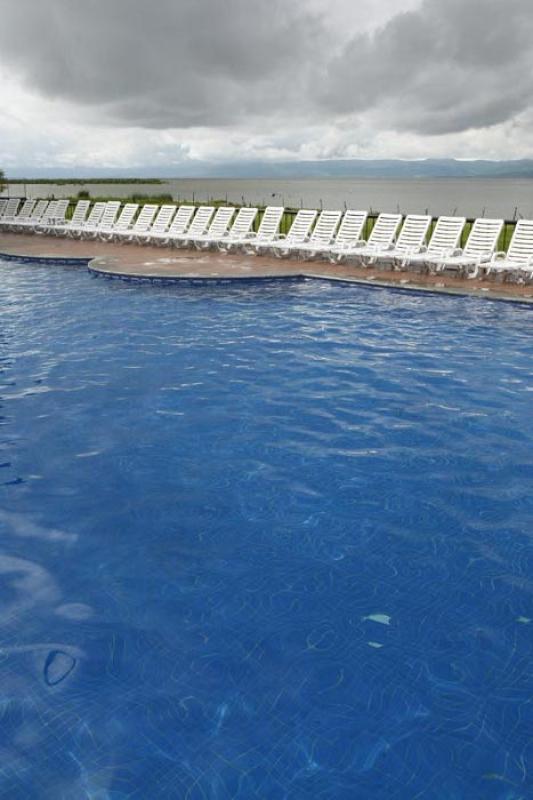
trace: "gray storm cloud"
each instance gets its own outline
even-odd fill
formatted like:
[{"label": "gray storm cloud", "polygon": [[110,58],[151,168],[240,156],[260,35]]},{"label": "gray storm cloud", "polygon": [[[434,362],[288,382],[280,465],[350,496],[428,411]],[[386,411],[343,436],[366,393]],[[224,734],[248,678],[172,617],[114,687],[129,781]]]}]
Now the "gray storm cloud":
[{"label": "gray storm cloud", "polygon": [[[412,132],[424,135],[444,134],[491,126],[508,121],[530,107],[533,87],[533,5],[530,0],[424,0],[416,9],[402,12],[403,3],[385,25],[370,33],[362,32],[357,20],[357,6],[347,15],[345,3],[339,4],[337,26],[342,26],[343,36],[337,38],[330,19],[336,2],[300,3],[289,4],[280,0],[165,0],[148,4],[143,0],[0,0],[0,63],[46,97],[65,100],[78,107],[94,109],[107,124],[161,129],[239,125],[283,114],[316,124],[367,116],[375,128]],[[346,27],[354,31],[347,42]]]},{"label": "gray storm cloud", "polygon": [[247,0],[158,0],[154,4],[138,0],[0,0],[0,60],[14,68],[27,82],[46,95],[81,105],[101,106],[111,121],[160,128],[233,123],[245,114],[268,112],[282,91],[285,102],[298,108],[307,94],[306,83],[312,72],[301,65],[312,64],[321,35],[318,17],[278,0],[270,0],[266,3]]},{"label": "gray storm cloud", "polygon": [[533,50],[530,45],[533,29],[533,4],[529,0],[427,0],[418,9],[397,15],[373,35],[356,35],[329,64],[321,90],[322,104],[333,113],[341,114],[349,110],[372,111],[381,126],[427,134],[442,134],[489,126],[506,121],[530,106],[533,87]]}]

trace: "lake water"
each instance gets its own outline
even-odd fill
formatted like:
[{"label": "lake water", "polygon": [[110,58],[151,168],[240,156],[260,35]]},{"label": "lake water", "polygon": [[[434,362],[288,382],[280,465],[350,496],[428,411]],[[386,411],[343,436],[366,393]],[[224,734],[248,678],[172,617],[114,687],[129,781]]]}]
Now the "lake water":
[{"label": "lake water", "polygon": [[512,219],[516,214],[528,218],[533,217],[533,179],[485,179],[462,178],[416,179],[333,178],[285,179],[221,179],[171,179],[161,185],[147,184],[91,184],[87,186],[76,185],[11,184],[10,195],[17,196],[41,197],[53,194],[58,197],[74,196],[84,187],[94,196],[124,197],[139,192],[150,194],[171,193],[176,201],[190,200],[205,201],[212,199],[226,199],[230,203],[279,204],[289,207],[365,208],[380,211],[401,211],[405,213],[430,213],[434,215],[458,213],[471,217],[483,215]]}]

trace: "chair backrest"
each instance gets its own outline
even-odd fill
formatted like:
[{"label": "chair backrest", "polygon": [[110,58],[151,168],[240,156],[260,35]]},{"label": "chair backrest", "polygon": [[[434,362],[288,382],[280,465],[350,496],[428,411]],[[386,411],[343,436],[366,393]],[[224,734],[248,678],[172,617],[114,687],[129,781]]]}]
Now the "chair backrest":
[{"label": "chair backrest", "polygon": [[114,231],[121,230],[127,230],[130,226],[134,217],[137,212],[139,205],[135,203],[127,203],[123,207],[118,219],[115,223],[113,229]]},{"label": "chair backrest", "polygon": [[49,204],[48,200],[38,200],[35,205],[33,209],[31,214],[30,219],[33,222],[39,221],[44,215]]},{"label": "chair backrest", "polygon": [[229,239],[238,239],[246,236],[249,232],[258,213],[258,208],[244,207],[239,209],[228,236]]},{"label": "chair backrest", "polygon": [[368,245],[379,248],[385,248],[390,246],[393,242],[402,219],[402,214],[397,214],[381,213],[378,217],[367,241]]},{"label": "chair backrest", "polygon": [[490,254],[495,250],[503,225],[503,219],[493,219],[477,218],[473,225],[463,252],[465,256],[479,256],[485,254]]},{"label": "chair backrest", "polygon": [[53,216],[55,220],[60,221],[65,221],[66,214],[69,204],[69,199],[63,199],[58,201],[57,201]]},{"label": "chair backrest", "polygon": [[98,225],[102,217],[106,207],[106,203],[102,201],[94,203],[86,220],[83,224],[84,227],[92,227]]},{"label": "chair backrest", "polygon": [[314,210],[303,209],[298,211],[285,241],[293,243],[299,243],[303,242],[309,233],[311,227],[315,220],[318,212]]},{"label": "chair backrest", "polygon": [[345,244],[349,242],[355,242],[359,240],[368,216],[367,211],[351,210],[347,210],[344,215],[336,236],[335,244]]},{"label": "chair backrest", "polygon": [[29,218],[35,204],[35,200],[26,200],[17,216],[17,220],[24,220]]},{"label": "chair backrest", "polygon": [[431,216],[427,215],[417,215],[411,214],[406,216],[401,230],[396,241],[395,248],[395,252],[406,252],[415,250],[421,247],[425,240],[428,232],[431,221]]},{"label": "chair backrest", "polygon": [[162,205],[151,227],[150,232],[163,233],[167,231],[176,210],[176,205]]},{"label": "chair backrest", "polygon": [[327,244],[331,242],[338,227],[342,215],[342,211],[337,211],[323,210],[320,214],[317,222],[310,237],[310,242],[314,244]]},{"label": "chair backrest", "polygon": [[98,229],[102,231],[108,231],[113,227],[120,207],[120,201],[109,201],[106,205],[104,212],[98,224]]},{"label": "chair backrest", "polygon": [[215,211],[214,207],[203,206],[198,208],[194,217],[187,231],[187,235],[194,236],[202,235],[204,234]]},{"label": "chair backrest", "polygon": [[428,254],[452,251],[459,246],[460,239],[466,220],[464,217],[457,217],[441,216],[438,219],[430,239],[427,250]]},{"label": "chair backrest", "polygon": [[7,205],[7,199],[0,199],[0,218],[3,216],[5,209]]},{"label": "chair backrest", "polygon": [[263,241],[272,241],[278,233],[280,224],[284,213],[284,208],[280,207],[269,206],[265,210],[258,228],[256,236],[256,240]]},{"label": "chair backrest", "polygon": [[11,218],[15,216],[20,204],[20,199],[12,198],[7,201],[7,204],[4,213],[4,218]]},{"label": "chair backrest", "polygon": [[44,223],[51,221],[52,222],[65,222],[65,217],[69,202],[68,200],[53,200],[48,203],[46,208],[41,216],[40,221]]},{"label": "chair backrest", "polygon": [[178,208],[168,232],[170,236],[174,234],[179,235],[184,233],[189,225],[195,210],[195,206],[183,205]]},{"label": "chair backrest", "polygon": [[83,223],[87,215],[88,210],[90,205],[90,201],[86,200],[79,200],[74,210],[70,223],[72,225],[78,225]]},{"label": "chair backrest", "polygon": [[520,263],[527,263],[533,256],[533,220],[528,220],[522,219],[517,222],[508,250],[507,255],[507,259]]},{"label": "chair backrest", "polygon": [[132,229],[133,232],[146,232],[151,225],[157,211],[158,206],[154,204],[145,204],[142,208],[138,216]]},{"label": "chair backrest", "polygon": [[209,238],[219,238],[225,234],[232,218],[235,213],[235,208],[224,206],[218,208],[206,234]]},{"label": "chair backrest", "polygon": [[43,217],[44,221],[52,219],[55,217],[55,212],[59,201],[55,200],[51,200],[46,209],[45,215]]}]

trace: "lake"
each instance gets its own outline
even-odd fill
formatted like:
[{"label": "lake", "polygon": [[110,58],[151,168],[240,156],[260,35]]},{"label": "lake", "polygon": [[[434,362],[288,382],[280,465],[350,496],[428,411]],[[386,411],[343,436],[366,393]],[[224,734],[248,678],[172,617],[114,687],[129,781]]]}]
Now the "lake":
[{"label": "lake", "polygon": [[404,213],[461,214],[471,217],[483,215],[511,219],[515,216],[533,217],[533,179],[478,178],[425,178],[415,179],[393,178],[350,178],[248,179],[170,179],[159,185],[149,184],[90,184],[86,186],[78,184],[10,184],[9,195],[16,196],[40,197],[51,195],[62,197],[75,195],[85,187],[93,196],[126,197],[134,193],[158,194],[170,193],[176,201],[193,200],[197,202],[220,199],[233,203],[260,204],[279,204],[289,207],[363,208],[378,211],[400,211]]}]

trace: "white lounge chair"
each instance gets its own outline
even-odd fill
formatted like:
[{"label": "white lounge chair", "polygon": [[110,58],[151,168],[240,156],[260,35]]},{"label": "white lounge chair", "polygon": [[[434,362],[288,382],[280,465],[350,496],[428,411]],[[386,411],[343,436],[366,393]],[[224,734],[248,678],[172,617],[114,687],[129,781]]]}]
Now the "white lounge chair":
[{"label": "white lounge chair", "polygon": [[99,239],[110,241],[115,237],[127,232],[131,232],[133,225],[133,220],[138,210],[139,205],[135,203],[128,203],[124,205],[118,218],[110,230],[101,231],[99,235]]},{"label": "white lounge chair", "polygon": [[[44,211],[40,218],[39,223],[34,226],[33,231],[37,233],[42,233],[42,229],[38,226],[42,223],[43,225],[50,224],[54,221],[56,213],[57,208],[60,201],[58,200],[53,200],[48,202]],[[62,202],[68,205],[68,201],[64,201]]]},{"label": "white lounge chair", "polygon": [[20,199],[12,198],[8,200],[1,219],[0,220],[0,226],[4,227],[8,227],[15,220],[17,216],[17,212],[20,205]]},{"label": "white lounge chair", "polygon": [[230,223],[235,213],[236,209],[232,207],[223,206],[218,208],[207,231],[203,234],[197,235],[193,237],[189,236],[188,241],[189,247],[192,243],[196,249],[208,249],[224,237],[227,232]]},{"label": "white lounge chair", "polygon": [[159,244],[168,244],[174,237],[178,237],[184,234],[188,227],[195,211],[195,206],[184,205],[179,207],[168,230],[164,231],[155,231],[152,229],[148,235],[147,239],[150,243]]},{"label": "white lounge chair", "polygon": [[475,278],[481,270],[487,275],[493,274],[502,276],[504,278],[513,277],[521,281],[526,280],[533,280],[533,220],[520,219],[516,224],[507,252],[501,252],[494,253],[490,261],[473,268],[471,272],[467,271],[469,277]]},{"label": "white lounge chair", "polygon": [[244,236],[239,239],[235,238],[230,241],[226,241],[223,246],[223,251],[228,252],[233,249],[242,248],[249,254],[254,254],[256,245],[260,247],[266,245],[272,241],[278,236],[279,228],[284,212],[284,207],[269,206],[265,208],[257,231],[250,231]]},{"label": "white lounge chair", "polygon": [[153,223],[144,233],[137,233],[135,236],[135,241],[147,243],[153,235],[165,234],[169,229],[173,217],[176,211],[176,206],[168,204],[161,206]]},{"label": "white lounge chair", "polygon": [[382,253],[392,246],[402,219],[402,214],[381,213],[378,217],[370,234],[368,240],[360,240],[350,243],[335,244],[330,250],[329,258],[332,263],[339,263],[347,258],[354,258],[362,263],[369,263],[378,252]]},{"label": "white lounge chair", "polygon": [[106,206],[106,202],[100,201],[94,203],[86,219],[76,224],[66,224],[63,228],[61,232],[68,237],[81,238],[85,229],[91,229],[97,226],[101,219],[105,211]]},{"label": "white lounge chair", "polygon": [[33,230],[38,224],[49,205],[49,201],[45,200],[37,200],[35,203],[30,215],[25,219],[17,222],[17,229],[20,232],[27,230]]},{"label": "white lounge chair", "polygon": [[23,204],[21,209],[13,221],[9,226],[12,231],[17,231],[19,227],[25,223],[30,217],[36,202],[35,200],[26,200]]},{"label": "white lounge chair", "polygon": [[0,220],[3,215],[7,205],[8,200],[6,199],[0,199]]},{"label": "white lounge chair", "polygon": [[178,247],[187,246],[187,243],[198,236],[205,234],[215,211],[215,208],[211,206],[200,206],[196,212],[192,221],[185,232],[181,234],[177,233],[169,235],[167,243]]},{"label": "white lounge chair", "polygon": [[438,259],[453,253],[459,245],[461,236],[466,220],[464,217],[457,217],[441,216],[438,219],[427,247],[423,245],[418,252],[407,253],[395,257],[395,268],[416,267],[420,267],[424,268],[430,259]]},{"label": "white lounge chair", "polygon": [[230,230],[217,241],[216,244],[220,252],[227,252],[228,248],[235,242],[241,241],[247,237],[258,214],[258,209],[251,207],[241,207],[237,214]]},{"label": "white lounge chair", "polygon": [[311,228],[316,219],[318,213],[316,210],[300,209],[297,213],[295,218],[287,235],[281,234],[273,241],[267,244],[260,243],[256,243],[254,248],[257,253],[268,251],[280,258],[294,244],[300,245],[307,241]]},{"label": "white lounge chair", "polygon": [[41,219],[45,224],[58,225],[65,224],[66,220],[66,215],[69,204],[69,199],[62,199],[60,200],[50,202]]},{"label": "white lounge chair", "polygon": [[410,214],[405,217],[403,225],[394,244],[376,251],[369,259],[368,263],[372,263],[387,262],[391,263],[396,259],[401,259],[411,254],[418,253],[425,242],[431,221],[431,216],[427,215],[420,215]]},{"label": "white lounge chair", "polygon": [[99,221],[93,225],[85,224],[80,234],[80,238],[89,238],[96,239],[112,230],[115,223],[120,206],[120,201],[108,201],[103,213]]},{"label": "white lounge chair", "polygon": [[359,240],[362,233],[368,216],[367,211],[357,210],[347,210],[344,214],[336,235],[334,241],[323,245],[314,244],[313,249],[314,256],[328,256],[334,247],[339,249],[354,245]]},{"label": "white lounge chair", "polygon": [[470,232],[464,249],[459,248],[450,254],[427,259],[428,268],[430,272],[441,272],[447,270],[462,272],[479,267],[490,261],[496,247],[504,223],[502,219],[493,219],[477,218],[474,223]]},{"label": "white lounge chair", "polygon": [[136,220],[129,230],[121,231],[113,230],[113,240],[123,243],[133,242],[138,235],[144,233],[150,229],[154,218],[157,212],[158,206],[154,204],[145,204],[142,208]]},{"label": "white lounge chair", "polygon": [[289,245],[287,255],[295,252],[301,257],[308,259],[314,258],[319,253],[326,247],[331,247],[335,239],[335,235],[339,225],[342,215],[342,211],[336,211],[326,210],[321,212],[317,222],[310,236],[307,241],[300,244],[293,244]]},{"label": "white lounge chair", "polygon": [[37,232],[54,235],[59,235],[63,234],[70,228],[75,228],[84,223],[90,206],[90,201],[86,200],[81,200],[76,204],[71,220],[65,220],[59,223],[49,222],[45,213],[36,227]]}]

